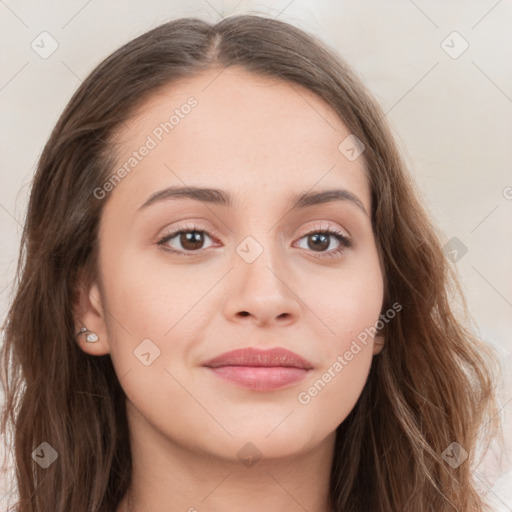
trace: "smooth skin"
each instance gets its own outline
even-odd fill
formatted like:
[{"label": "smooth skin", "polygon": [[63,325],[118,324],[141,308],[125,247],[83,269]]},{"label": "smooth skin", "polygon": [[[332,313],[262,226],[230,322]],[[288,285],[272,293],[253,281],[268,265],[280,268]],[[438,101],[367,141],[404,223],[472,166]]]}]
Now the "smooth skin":
[{"label": "smooth skin", "polygon": [[[98,334],[99,342],[89,343],[80,335],[80,348],[92,355],[110,354],[125,394],[133,457],[133,483],[131,491],[116,512],[228,511],[233,512],[328,511],[329,480],[336,429],[352,410],[364,387],[372,360],[383,347],[372,340],[307,404],[299,403],[298,394],[309,389],[350,346],[358,334],[378,321],[383,302],[383,273],[370,219],[371,199],[363,155],[351,162],[337,147],[351,133],[329,105],[306,88],[232,68],[210,70],[170,85],[151,97],[119,133],[118,162],[121,167],[171,113],[194,97],[198,104],[166,135],[106,197],[99,232],[99,278],[83,293],[76,315],[77,323]],[[230,350],[244,347],[267,348],[286,347],[314,364],[303,380],[272,391],[253,391],[218,378],[203,362]],[[172,186],[193,186],[220,189],[234,196],[231,207],[182,197],[158,201],[145,208],[140,208],[153,193]],[[360,200],[365,209],[346,199],[290,210],[292,195],[344,187]],[[203,230],[194,246],[178,235],[164,244],[177,253],[166,252],[158,241],[173,230]],[[350,237],[354,245],[335,254],[341,243],[331,234],[319,248],[314,235],[331,228]],[[262,253],[249,264],[236,249],[250,236],[249,251],[261,246]],[[147,339],[141,359],[140,344]]]}]

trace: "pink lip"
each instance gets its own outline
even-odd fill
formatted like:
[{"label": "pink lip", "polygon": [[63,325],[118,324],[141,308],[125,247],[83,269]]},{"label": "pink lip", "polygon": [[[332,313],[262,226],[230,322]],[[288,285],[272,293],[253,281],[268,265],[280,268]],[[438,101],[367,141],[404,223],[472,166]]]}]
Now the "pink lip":
[{"label": "pink lip", "polygon": [[268,350],[259,350],[251,348],[245,348],[228,352],[208,361],[204,365],[212,370],[216,375],[225,380],[231,381],[250,389],[261,391],[269,391],[280,388],[304,378],[308,371],[313,368],[311,363],[296,354],[285,349],[279,348]]}]

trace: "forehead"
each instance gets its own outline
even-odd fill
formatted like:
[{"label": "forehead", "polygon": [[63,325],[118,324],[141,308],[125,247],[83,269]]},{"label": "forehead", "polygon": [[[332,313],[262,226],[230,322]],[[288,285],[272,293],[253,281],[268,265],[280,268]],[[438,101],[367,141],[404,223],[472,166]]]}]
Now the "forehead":
[{"label": "forehead", "polygon": [[134,206],[158,188],[173,185],[196,185],[230,189],[241,194],[285,190],[303,191],[315,187],[344,186],[358,195],[370,212],[370,196],[365,173],[363,156],[353,161],[348,160],[337,147],[351,133],[334,110],[322,99],[306,88],[274,78],[258,76],[238,67],[211,69],[165,86],[141,105],[118,133],[117,166],[125,165],[143,145],[152,148],[130,168],[129,176],[116,188],[115,195],[129,192]]}]

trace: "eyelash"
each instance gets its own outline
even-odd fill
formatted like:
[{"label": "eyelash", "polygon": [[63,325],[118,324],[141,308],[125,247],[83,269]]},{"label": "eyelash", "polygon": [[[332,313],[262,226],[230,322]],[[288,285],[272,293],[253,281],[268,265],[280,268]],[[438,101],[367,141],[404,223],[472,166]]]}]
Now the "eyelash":
[{"label": "eyelash", "polygon": [[[315,228],[315,229],[304,234],[299,240],[313,234],[321,234],[333,236],[340,244],[338,248],[327,252],[319,252],[321,258],[332,258],[338,256],[346,249],[351,248],[353,244],[352,240],[340,231],[334,228],[325,229]],[[192,225],[181,228],[170,233],[166,234],[157,241],[157,245],[163,250],[170,253],[186,256],[194,256],[200,254],[201,250],[195,251],[186,251],[184,252],[173,249],[165,245],[168,241],[178,235],[194,231],[196,232],[205,233],[209,238],[213,239],[209,232],[196,226]]]}]

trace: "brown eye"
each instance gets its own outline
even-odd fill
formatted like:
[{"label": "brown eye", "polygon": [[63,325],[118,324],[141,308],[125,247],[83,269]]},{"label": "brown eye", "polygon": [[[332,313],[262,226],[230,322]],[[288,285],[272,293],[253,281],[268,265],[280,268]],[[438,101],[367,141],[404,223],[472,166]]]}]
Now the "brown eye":
[{"label": "brown eye", "polygon": [[308,240],[308,248],[317,251],[322,251],[329,248],[330,242],[330,235],[323,233],[315,233],[307,236]]},{"label": "brown eye", "polygon": [[194,253],[195,251],[199,251],[205,248],[204,246],[206,237],[212,239],[204,230],[193,228],[188,229],[181,229],[166,235],[157,242],[166,251],[185,254],[186,253]]},{"label": "brown eye", "polygon": [[188,231],[186,232],[181,232],[180,234],[179,241],[184,249],[191,250],[196,250],[201,249],[204,242],[204,236],[198,231]]},{"label": "brown eye", "polygon": [[[301,248],[312,250],[314,252],[320,253],[322,257],[333,257],[342,254],[346,248],[352,247],[352,240],[342,232],[335,230],[328,229],[328,230],[323,229],[310,232],[303,236],[300,240],[307,239],[306,246]],[[335,240],[334,246],[330,247],[333,240]]]}]

